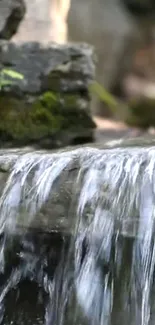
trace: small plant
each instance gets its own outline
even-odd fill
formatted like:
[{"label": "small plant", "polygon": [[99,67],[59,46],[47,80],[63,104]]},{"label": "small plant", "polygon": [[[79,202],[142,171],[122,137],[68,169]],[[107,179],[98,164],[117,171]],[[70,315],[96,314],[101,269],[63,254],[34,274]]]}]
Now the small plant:
[{"label": "small plant", "polygon": [[96,81],[94,82],[90,85],[90,92],[97,96],[100,100],[106,104],[113,113],[115,113],[117,108],[118,103],[117,102],[117,101],[112,94],[111,94],[102,86],[97,82]]},{"label": "small plant", "polygon": [[[1,91],[3,87],[8,86],[14,84],[16,80],[23,80],[24,78],[25,77],[21,74],[15,71],[8,69],[2,69],[0,72],[0,91]],[[11,79],[8,79],[9,78]]]}]

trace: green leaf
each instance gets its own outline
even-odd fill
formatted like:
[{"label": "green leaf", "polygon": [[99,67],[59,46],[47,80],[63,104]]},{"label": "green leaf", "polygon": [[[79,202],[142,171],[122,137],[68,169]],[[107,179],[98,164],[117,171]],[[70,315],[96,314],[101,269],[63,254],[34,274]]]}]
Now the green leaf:
[{"label": "green leaf", "polygon": [[14,79],[16,79],[23,80],[24,78],[25,77],[21,74],[15,71],[7,69],[2,69],[1,72],[1,74],[6,75]]},{"label": "green leaf", "polygon": [[103,87],[99,84],[100,83],[95,82],[90,85],[90,91],[97,95],[98,98],[102,101],[106,103],[112,110],[117,106],[117,102],[113,96]]},{"label": "green leaf", "polygon": [[2,79],[0,82],[0,86],[3,87],[3,86],[12,85],[14,82],[11,80]]}]

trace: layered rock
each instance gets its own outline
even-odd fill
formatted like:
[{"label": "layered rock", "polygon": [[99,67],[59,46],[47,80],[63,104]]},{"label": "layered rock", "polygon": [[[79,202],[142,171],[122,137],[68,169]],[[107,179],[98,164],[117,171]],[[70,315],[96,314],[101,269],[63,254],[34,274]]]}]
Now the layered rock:
[{"label": "layered rock", "polygon": [[85,44],[77,45],[71,44],[60,46],[53,43],[46,45],[34,42],[20,44],[0,42],[0,62],[2,69],[10,69],[21,74],[24,79],[11,79],[12,83],[6,86],[2,87],[0,94],[0,143],[4,146],[20,145],[34,143],[40,146],[52,148],[77,143],[89,141],[93,140],[93,132],[95,125],[91,118],[89,110],[90,101],[89,86],[94,77],[93,49]]},{"label": "layered rock", "polygon": [[23,0],[0,0],[0,39],[10,39],[16,32],[20,23],[24,16],[26,10],[25,5]]}]

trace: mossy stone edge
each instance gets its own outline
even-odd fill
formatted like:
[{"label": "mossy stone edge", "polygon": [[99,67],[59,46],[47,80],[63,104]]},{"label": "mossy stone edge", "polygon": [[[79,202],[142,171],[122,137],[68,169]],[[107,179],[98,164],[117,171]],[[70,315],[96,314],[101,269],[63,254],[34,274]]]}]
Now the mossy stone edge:
[{"label": "mossy stone edge", "polygon": [[[81,99],[78,94],[69,94],[61,95],[47,91],[38,96],[30,96],[30,95],[20,98],[1,92],[0,95],[0,138],[4,146],[4,142],[14,145],[14,143],[21,145],[25,145],[34,142],[38,142],[48,139],[49,145],[51,142],[51,147],[63,146],[63,141],[71,142],[69,141],[69,133],[72,139],[78,135],[83,135],[87,137],[89,132],[95,128],[95,124],[92,120],[86,108],[82,108],[80,101]],[[88,100],[84,99],[85,105],[89,105]],[[64,138],[66,135],[66,140]]]}]

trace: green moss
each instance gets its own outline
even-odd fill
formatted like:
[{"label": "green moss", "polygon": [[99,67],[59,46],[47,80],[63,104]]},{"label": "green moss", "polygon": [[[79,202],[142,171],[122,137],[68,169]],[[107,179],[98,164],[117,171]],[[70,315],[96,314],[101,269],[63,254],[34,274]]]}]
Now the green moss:
[{"label": "green moss", "polygon": [[129,104],[129,110],[130,114],[127,120],[127,123],[132,126],[138,126],[143,128],[147,128],[150,126],[155,126],[155,99],[152,99],[144,98],[142,99],[132,100]]},{"label": "green moss", "polygon": [[55,94],[53,93],[49,91],[44,93],[39,97],[39,99],[42,104],[43,105],[44,105],[50,109],[53,105],[57,105],[55,104],[59,101],[58,97],[59,98],[57,94]]},{"label": "green moss", "polygon": [[80,110],[77,106],[78,100],[78,96],[68,95],[61,97],[57,94],[53,94],[52,92],[46,92],[39,97],[31,99],[31,104],[26,98],[22,99],[8,97],[4,94],[0,94],[0,133],[1,137],[9,139],[13,139],[21,141],[26,140],[35,140],[40,139],[47,136],[53,135],[63,130],[73,129],[77,129],[83,127],[93,127],[94,125],[90,118],[84,110]]},{"label": "green moss", "polygon": [[48,109],[52,109],[56,110],[57,104],[62,106],[63,107],[72,108],[72,107],[76,108],[78,105],[79,95],[75,94],[74,95],[70,94],[65,94],[62,98],[59,93],[55,94],[49,91],[47,92],[46,92],[39,97],[40,100],[43,105],[44,107],[45,105]]}]

